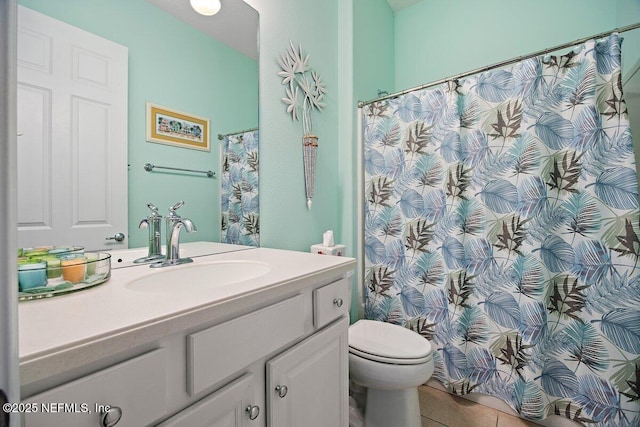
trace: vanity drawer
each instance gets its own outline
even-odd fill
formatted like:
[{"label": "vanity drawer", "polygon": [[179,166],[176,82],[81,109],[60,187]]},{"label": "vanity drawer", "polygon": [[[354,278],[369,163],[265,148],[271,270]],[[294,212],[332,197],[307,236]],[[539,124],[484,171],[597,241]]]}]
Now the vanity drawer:
[{"label": "vanity drawer", "polygon": [[74,427],[101,426],[101,411],[110,406],[112,413],[120,409],[122,416],[117,425],[123,427],[130,426],[135,427],[149,424],[165,415],[167,389],[166,378],[166,355],[164,349],[158,349],[114,366],[100,371],[26,399],[24,403],[35,404],[32,408],[37,409],[37,413],[28,412],[23,415],[24,427],[45,426],[57,426]]},{"label": "vanity drawer", "polygon": [[345,278],[324,286],[313,291],[314,311],[314,327],[321,328],[343,315],[348,313],[350,308],[351,291],[349,283],[349,279]]},{"label": "vanity drawer", "polygon": [[255,361],[293,341],[304,334],[304,299],[301,294],[265,308],[187,336],[187,392],[192,396],[203,391],[232,374],[238,372]]}]

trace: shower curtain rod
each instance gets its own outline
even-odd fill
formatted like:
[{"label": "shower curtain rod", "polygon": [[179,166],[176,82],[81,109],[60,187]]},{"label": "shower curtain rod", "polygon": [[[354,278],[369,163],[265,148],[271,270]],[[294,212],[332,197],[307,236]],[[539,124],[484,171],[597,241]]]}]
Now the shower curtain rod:
[{"label": "shower curtain rod", "polygon": [[251,129],[247,129],[242,131],[227,133],[229,134],[218,134],[218,138],[219,140],[223,140],[225,137],[230,136],[242,134],[259,130],[259,128],[253,128]]},{"label": "shower curtain rod", "polygon": [[621,33],[640,28],[640,22],[609,31],[590,36],[532,53],[496,63],[442,79],[418,86],[366,101],[359,101],[357,105],[360,108],[373,103],[398,97],[411,92],[424,89],[444,83],[473,75],[482,72],[505,66],[551,52],[580,44],[592,39],[601,38],[616,32]]}]

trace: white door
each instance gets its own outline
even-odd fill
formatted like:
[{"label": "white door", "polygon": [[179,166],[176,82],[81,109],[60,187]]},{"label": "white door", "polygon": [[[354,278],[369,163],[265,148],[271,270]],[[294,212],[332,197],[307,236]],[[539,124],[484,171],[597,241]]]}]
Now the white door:
[{"label": "white door", "polygon": [[18,246],[25,247],[52,245],[74,245],[92,249],[118,249],[127,247],[127,241],[105,240],[119,233],[127,234],[127,92],[128,52],[127,48],[19,5],[18,12],[18,91],[17,95],[18,137]]},{"label": "white door", "polygon": [[311,427],[348,427],[348,317],[344,317],[297,345],[271,360],[267,364],[267,384],[266,395],[267,399],[268,427],[296,427],[300,426]]}]

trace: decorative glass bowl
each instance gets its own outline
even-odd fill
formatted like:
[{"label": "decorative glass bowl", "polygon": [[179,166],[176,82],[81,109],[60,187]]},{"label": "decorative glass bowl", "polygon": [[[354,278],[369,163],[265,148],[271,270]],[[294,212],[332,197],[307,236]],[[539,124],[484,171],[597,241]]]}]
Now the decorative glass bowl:
[{"label": "decorative glass bowl", "polygon": [[22,248],[18,250],[18,274],[19,300],[24,301],[51,297],[78,291],[104,283],[110,278],[111,269],[110,254],[101,252],[85,252],[83,247],[69,246]]}]

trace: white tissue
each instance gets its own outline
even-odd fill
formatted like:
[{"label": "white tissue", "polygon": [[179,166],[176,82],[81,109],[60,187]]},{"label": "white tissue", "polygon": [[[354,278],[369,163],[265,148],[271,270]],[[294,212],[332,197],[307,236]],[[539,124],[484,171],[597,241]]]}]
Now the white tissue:
[{"label": "white tissue", "polygon": [[327,230],[327,231],[323,233],[323,246],[329,247],[333,247],[335,245],[334,241],[333,230]]}]

